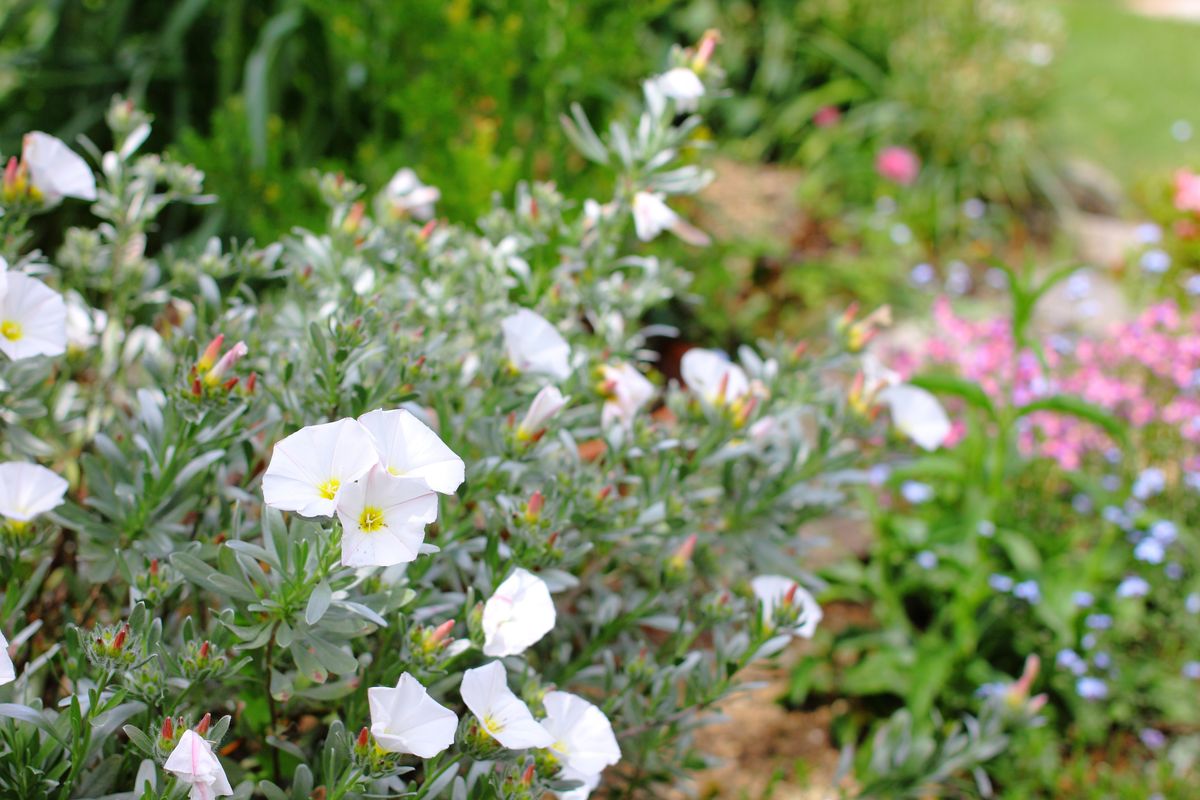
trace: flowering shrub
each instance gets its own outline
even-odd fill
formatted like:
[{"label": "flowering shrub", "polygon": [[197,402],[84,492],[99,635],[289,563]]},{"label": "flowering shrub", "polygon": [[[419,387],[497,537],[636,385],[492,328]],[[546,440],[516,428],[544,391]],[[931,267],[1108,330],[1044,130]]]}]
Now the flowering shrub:
[{"label": "flowering shrub", "polygon": [[[816,690],[851,696],[858,709],[904,708],[878,731],[861,763],[881,786],[892,786],[897,776],[935,786],[951,780],[935,758],[939,728],[927,720],[977,713],[975,747],[963,746],[983,794],[995,783],[1010,796],[1025,796],[1031,784],[1070,792],[1061,761],[1086,746],[1100,749],[1086,758],[1130,765],[1134,783],[1184,798],[1196,770],[1196,706],[1179,700],[1193,694],[1200,674],[1200,562],[1195,537],[1200,506],[1194,474],[1182,469],[1195,456],[1191,430],[1174,415],[1194,399],[1195,384],[1181,379],[1193,355],[1195,335],[1170,305],[1157,306],[1110,337],[1058,341],[1043,351],[1028,329],[1033,305],[1064,272],[1038,285],[1010,272],[1014,314],[1007,319],[976,323],[960,319],[943,302],[935,313],[939,330],[915,356],[889,358],[911,384],[951,399],[950,421],[921,444],[926,453],[877,465],[870,474],[882,493],[863,492],[878,538],[865,564],[842,564],[823,575],[832,583],[824,598],[868,603],[873,620],[834,634],[831,660],[814,659],[797,670],[791,692],[798,703]],[[886,392],[901,379],[867,360],[858,395],[887,402]],[[1018,725],[997,727],[989,738],[985,721],[996,696],[1013,697]],[[846,730],[847,741],[870,723],[851,713]],[[1026,663],[1020,691],[1010,694],[1011,678]],[[905,744],[925,738],[919,758]],[[893,742],[892,731],[905,725],[911,734]],[[1137,470],[1139,457],[1163,467]]]},{"label": "flowering shrub", "polygon": [[[5,172],[0,383],[0,513],[3,517],[0,688],[0,794],[30,799],[103,795],[150,798],[397,796],[475,798],[583,797],[602,782],[631,792],[674,780],[691,765],[689,732],[749,663],[815,631],[821,609],[800,583],[798,524],[838,502],[851,460],[838,393],[822,379],[841,353],[767,343],[731,358],[699,348],[684,355],[684,386],[646,368],[655,356],[642,317],[686,287],[687,275],[671,264],[626,251],[631,225],[643,240],[669,229],[690,242],[704,238],[670,207],[671,196],[695,192],[708,177],[692,160],[699,117],[687,115],[718,79],[709,44],[676,53],[671,71],[645,84],[642,109],[600,137],[577,106],[563,124],[584,155],[616,174],[614,197],[574,208],[551,185],[520,186],[512,208],[497,205],[472,232],[432,218],[437,193],[403,170],[370,204],[361,186],[337,174],[320,181],[330,225],[267,245],[154,246],[155,219],[170,202],[207,203],[196,170],[140,151],[150,120],[123,100],[109,110],[113,149],[83,148],[100,166],[99,180],[65,144],[35,134]],[[27,219],[70,197],[91,200],[98,226],[68,230],[53,260],[28,250]]]}]

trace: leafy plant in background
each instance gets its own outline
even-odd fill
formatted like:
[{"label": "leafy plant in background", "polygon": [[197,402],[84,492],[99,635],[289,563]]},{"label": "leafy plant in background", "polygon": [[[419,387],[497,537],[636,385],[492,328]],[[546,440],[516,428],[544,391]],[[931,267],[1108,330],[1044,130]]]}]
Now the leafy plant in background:
[{"label": "leafy plant in background", "polygon": [[[686,286],[686,272],[626,247],[668,231],[695,242],[704,238],[671,205],[709,179],[691,159],[700,120],[690,113],[719,81],[709,38],[644,87],[638,112],[598,133],[582,107],[573,107],[564,128],[586,157],[610,171],[616,189],[609,201],[572,205],[550,184],[520,185],[511,208],[498,203],[474,231],[422,219],[434,193],[404,173],[374,201],[340,173],[319,179],[329,223],[262,247],[153,248],[147,232],[171,202],[206,202],[196,170],[148,153],[149,118],[124,100],[109,109],[113,149],[92,154],[102,169],[95,183],[83,159],[57,142],[51,172],[29,147],[6,175],[0,332],[22,348],[3,360],[0,629],[12,635],[0,652],[0,792],[28,798],[217,796],[490,798],[583,797],[602,781],[615,793],[652,795],[699,764],[689,734],[734,686],[741,669],[815,630],[821,611],[800,582],[798,525],[841,501],[854,459],[838,388],[824,378],[844,356],[835,344],[811,355],[783,342],[741,349],[738,359],[697,347],[682,358],[686,387],[645,369],[655,357],[640,319]],[[57,204],[54,180],[69,173],[101,224],[70,229],[52,262],[30,246],[24,220]]]},{"label": "leafy plant in background", "polygon": [[[1137,342],[1134,332],[1191,347],[1195,337],[1184,329],[1156,330],[1161,307],[1104,343],[1056,337],[1046,346],[1030,329],[1033,307],[1049,288],[1074,272],[1063,269],[1039,284],[1007,271],[1014,306],[1010,319],[974,324],[957,319],[944,307],[938,316],[942,331],[912,361],[894,360],[919,373],[908,381],[957,400],[959,417],[944,449],[875,470],[875,482],[888,490],[877,500],[865,495],[878,540],[864,563],[840,565],[824,574],[832,586],[825,598],[868,603],[874,624],[850,627],[832,638],[831,659],[808,662],[794,674],[791,701],[801,703],[813,692],[826,691],[858,698],[840,724],[846,742],[857,742],[875,727],[873,719],[903,706],[904,723],[927,737],[937,733],[929,714],[952,716],[970,712],[1028,658],[1040,658],[1045,676],[1034,685],[1048,693],[1045,729],[1019,728],[1005,753],[995,750],[976,788],[1015,797],[1068,790],[1064,758],[1128,758],[1123,739],[1141,738],[1135,754],[1146,763],[1165,755],[1154,780],[1158,791],[1179,792],[1195,774],[1197,745],[1195,708],[1179,700],[1194,691],[1200,618],[1195,465],[1188,462],[1187,432],[1144,419],[1131,409],[1145,395],[1155,410],[1194,400],[1195,387],[1153,377],[1154,365],[1139,363],[1151,349],[1144,341],[1128,362],[1111,356]],[[879,756],[863,756],[862,769],[878,771]],[[1120,397],[1097,396],[1101,385]],[[1141,780],[1140,767],[1125,780]]]}]

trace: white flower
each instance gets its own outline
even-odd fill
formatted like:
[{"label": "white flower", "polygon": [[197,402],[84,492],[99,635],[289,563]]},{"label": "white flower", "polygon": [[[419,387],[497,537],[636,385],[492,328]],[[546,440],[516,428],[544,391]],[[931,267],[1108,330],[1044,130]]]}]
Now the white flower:
[{"label": "white flower", "polygon": [[343,528],[341,561],[343,565],[355,567],[386,566],[410,562],[416,559],[425,534],[425,526],[437,519],[438,505],[437,496],[422,478],[396,478],[377,464],[361,479],[343,487],[338,495],[336,511]]},{"label": "white flower", "polygon": [[58,138],[39,131],[34,131],[24,135],[22,161],[28,170],[31,185],[38,190],[49,204],[55,204],[65,197],[72,197],[92,202],[97,198],[94,174],[85,161]]},{"label": "white flower", "polygon": [[696,348],[692,348],[685,353],[680,364],[681,375],[688,388],[710,407],[721,408],[739,401],[749,393],[750,387],[746,374],[741,367],[731,362],[725,354],[719,351]]},{"label": "white flower", "polygon": [[453,494],[465,478],[465,463],[445,444],[437,434],[410,412],[404,409],[388,410],[377,409],[359,417],[358,421],[374,438],[380,464],[393,476],[423,478],[434,491],[445,494]]},{"label": "white flower", "polygon": [[232,795],[233,790],[223,769],[209,742],[193,730],[188,729],[183,734],[178,743],[165,762],[164,769],[172,773],[181,781],[191,785],[189,796],[190,800],[210,800],[214,798]]},{"label": "white flower", "polygon": [[433,216],[434,205],[440,198],[440,189],[423,184],[412,169],[406,167],[397,171],[384,189],[384,196],[394,216],[398,217],[408,214],[419,220],[428,220]]},{"label": "white flower", "polygon": [[666,97],[675,101],[676,108],[682,112],[690,112],[698,108],[699,100],[705,93],[705,87],[700,79],[693,70],[685,67],[676,67],[656,77],[654,81],[660,92]]},{"label": "white flower", "polygon": [[502,319],[501,324],[508,359],[516,371],[545,374],[560,380],[568,378],[571,373],[569,361],[571,348],[552,324],[533,311],[521,307],[515,314]]},{"label": "white flower", "polygon": [[764,575],[751,579],[751,589],[762,605],[763,623],[769,627],[774,625],[776,610],[781,604],[788,602],[799,611],[795,626],[788,632],[792,635],[804,638],[812,638],[823,616],[822,610],[813,596],[794,580],[779,575]]},{"label": "white flower", "polygon": [[632,211],[637,237],[643,241],[650,241],[657,237],[663,230],[670,230],[685,242],[698,246],[707,245],[710,241],[706,234],[686,222],[664,202],[664,194],[640,191],[635,194],[632,203]]},{"label": "white flower", "polygon": [[557,793],[559,800],[586,800],[599,785],[601,780],[601,774],[585,775],[569,768],[561,769],[557,777],[563,780],[580,781],[583,785],[578,788]]},{"label": "white flower", "polygon": [[305,517],[331,516],[335,511],[340,489],[365,475],[378,461],[374,438],[362,425],[350,418],[332,422],[304,427],[276,444],[271,461],[263,477],[262,486],[266,504],[277,509],[293,511]]},{"label": "white flower", "polygon": [[931,393],[923,389],[906,384],[887,387],[879,395],[880,400],[888,404],[895,427],[925,450],[933,451],[943,444],[951,432],[951,423],[943,407]]},{"label": "white flower", "polygon": [[496,590],[492,597],[484,604],[482,623],[485,638],[484,655],[500,657],[520,654],[539,640],[555,626],[556,610],[548,588],[544,581],[524,569],[517,568]]},{"label": "white flower", "polygon": [[517,438],[522,441],[532,440],[544,427],[546,423],[566,405],[566,400],[560,391],[554,386],[546,386],[539,391],[532,402],[526,414],[517,427]]},{"label": "white flower", "polygon": [[8,652],[9,645],[8,641],[4,635],[0,632],[0,686],[14,681],[16,678],[15,666]]},{"label": "white flower", "polygon": [[654,396],[654,386],[637,368],[630,364],[622,362],[614,365],[602,365],[600,369],[604,383],[604,392],[608,398],[603,407],[602,414],[602,424],[607,427],[616,422],[627,428],[631,426],[638,412]]},{"label": "white flower", "polygon": [[65,295],[66,315],[65,322],[67,343],[69,347],[78,350],[88,350],[97,343],[99,335],[107,325],[107,315],[103,310],[90,308],[79,293],[72,290]]},{"label": "white flower", "polygon": [[61,504],[68,487],[67,481],[47,468],[35,464],[22,462],[9,462],[0,464],[0,516],[18,522],[27,522],[39,515],[55,508]]},{"label": "white flower", "polygon": [[433,700],[417,680],[405,671],[401,676],[395,688],[375,687],[367,689],[371,720],[371,733],[380,748],[387,752],[412,754],[422,758],[432,758],[453,744],[458,721],[454,712]]},{"label": "white flower", "polygon": [[577,795],[579,789],[564,796],[584,798],[598,782],[598,778],[606,767],[616,764],[620,759],[621,753],[610,722],[598,707],[576,695],[560,691],[552,691],[545,694],[544,705],[547,715],[542,724],[555,740],[550,749],[556,754],[562,767],[559,777],[584,781],[586,791]]},{"label": "white flower", "polygon": [[7,264],[0,259],[0,350],[11,359],[16,360],[40,355],[55,356],[63,354],[66,350],[67,332],[66,306],[61,296],[36,279],[19,272],[6,272]]},{"label": "white flower", "polygon": [[534,719],[528,707],[508,688],[506,670],[501,662],[494,661],[483,666],[466,671],[461,682],[461,695],[468,709],[475,715],[484,731],[506,748],[516,750],[548,747],[555,741],[548,731]]}]

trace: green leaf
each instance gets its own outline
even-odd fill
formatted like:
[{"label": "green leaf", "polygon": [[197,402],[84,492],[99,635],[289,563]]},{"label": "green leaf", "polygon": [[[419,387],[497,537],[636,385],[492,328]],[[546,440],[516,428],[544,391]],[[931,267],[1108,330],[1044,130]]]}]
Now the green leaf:
[{"label": "green leaf", "polygon": [[1066,414],[1094,424],[1101,428],[1120,443],[1125,443],[1127,436],[1127,427],[1125,423],[1102,408],[1073,395],[1056,395],[1031,402],[1017,409],[1017,417],[1023,417],[1039,411],[1047,411]]},{"label": "green leaf", "polygon": [[937,394],[944,394],[959,397],[972,406],[984,412],[992,419],[997,419],[997,414],[994,404],[981,387],[976,383],[957,376],[941,374],[924,374],[912,378],[908,382],[912,385]]},{"label": "green leaf", "polygon": [[307,605],[305,613],[305,620],[310,625],[315,625],[326,613],[332,600],[332,590],[327,581],[323,579],[314,588]]}]

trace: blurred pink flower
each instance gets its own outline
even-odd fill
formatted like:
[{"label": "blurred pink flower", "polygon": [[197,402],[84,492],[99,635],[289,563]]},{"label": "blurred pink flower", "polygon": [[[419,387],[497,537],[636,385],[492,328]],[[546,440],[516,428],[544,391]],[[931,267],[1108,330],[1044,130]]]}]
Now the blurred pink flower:
[{"label": "blurred pink flower", "polygon": [[920,172],[920,160],[914,152],[906,148],[898,146],[889,146],[880,151],[876,159],[876,169],[879,175],[888,180],[899,185],[908,186],[915,182]]},{"label": "blurred pink flower", "polygon": [[1174,173],[1174,205],[1180,212],[1200,213],[1200,175],[1196,174],[1182,168]]},{"label": "blurred pink flower", "polygon": [[813,118],[813,123],[820,128],[827,128],[835,126],[841,120],[841,111],[835,106],[827,105],[818,109]]}]

